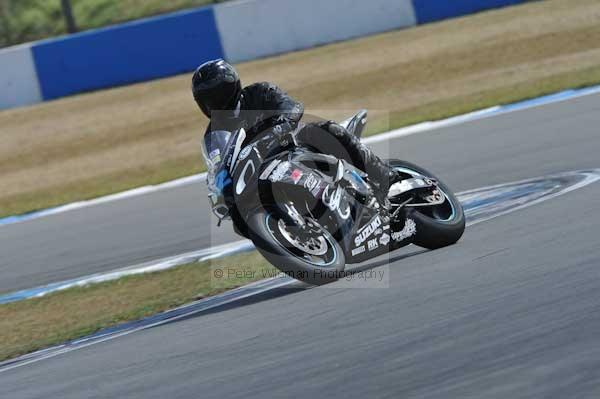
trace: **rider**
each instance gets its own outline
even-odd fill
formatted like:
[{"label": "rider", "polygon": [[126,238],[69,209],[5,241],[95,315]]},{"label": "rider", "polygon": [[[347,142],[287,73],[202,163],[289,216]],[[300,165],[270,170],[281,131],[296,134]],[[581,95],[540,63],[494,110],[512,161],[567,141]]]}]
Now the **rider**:
[{"label": "rider", "polygon": [[[350,161],[356,166],[366,172],[372,182],[387,193],[390,184],[397,180],[397,174],[393,171],[356,137],[338,124],[331,121],[308,124],[302,127],[299,123],[304,113],[304,105],[296,101],[276,86],[267,82],[258,83],[242,88],[239,76],[234,67],[220,59],[207,62],[198,67],[192,78],[192,90],[195,101],[206,116],[211,120],[206,132],[217,130],[235,131],[243,127],[247,134],[245,141],[247,143],[261,133],[269,131],[283,147],[293,143],[292,133],[297,132],[296,141],[308,143],[317,148],[326,147],[325,152]],[[335,143],[331,144],[333,136]]]}]

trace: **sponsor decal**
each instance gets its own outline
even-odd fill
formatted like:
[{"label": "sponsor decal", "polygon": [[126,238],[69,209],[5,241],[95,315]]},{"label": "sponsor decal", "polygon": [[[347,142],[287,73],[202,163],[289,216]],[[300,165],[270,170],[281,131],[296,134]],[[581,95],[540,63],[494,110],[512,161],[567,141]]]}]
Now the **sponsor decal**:
[{"label": "sponsor decal", "polygon": [[372,251],[378,248],[379,246],[377,239],[373,239],[368,241],[368,250],[371,251]]},{"label": "sponsor decal", "polygon": [[[336,189],[331,196],[329,192],[330,187],[331,186],[327,185],[324,190],[321,199],[324,205],[328,207],[332,212],[337,212],[341,219],[346,220],[350,215],[350,207],[347,203],[345,209],[341,210],[341,201],[344,193],[343,189],[339,185]],[[355,245],[357,246],[363,242]]]},{"label": "sponsor decal", "polygon": [[390,236],[386,233],[385,233],[380,237],[379,242],[384,246],[386,246],[390,241]]},{"label": "sponsor decal", "polygon": [[311,193],[314,197],[318,197],[320,192],[321,192],[321,186],[319,183],[312,191],[311,189]]},{"label": "sponsor decal", "polygon": [[290,168],[290,163],[286,161],[285,162],[281,162],[277,167],[272,173],[268,179],[272,182],[278,182],[282,180],[286,175]]},{"label": "sponsor decal", "polygon": [[355,256],[364,253],[366,250],[365,245],[361,246],[352,250],[352,255]]},{"label": "sponsor decal", "polygon": [[[256,170],[255,166],[252,160],[249,160],[244,167],[243,171],[241,173],[236,185],[236,193],[239,195],[245,190],[246,186],[246,181],[247,181],[255,174]],[[252,170],[251,171],[248,177],[246,177],[247,173],[250,168]]]},{"label": "sponsor decal", "polygon": [[304,187],[312,193],[316,188],[318,188],[320,181],[315,175],[311,173],[307,177],[304,183]]},{"label": "sponsor decal", "polygon": [[366,239],[368,238],[382,225],[382,221],[379,215],[376,215],[368,224],[364,226],[357,232],[357,236],[355,238],[355,246],[358,246],[365,242]]},{"label": "sponsor decal", "polygon": [[294,169],[291,174],[290,177],[294,183],[295,184],[297,184],[300,180],[303,175],[303,173],[302,171],[298,169]]},{"label": "sponsor decal", "polygon": [[250,153],[253,147],[252,145],[248,145],[243,149],[241,151],[238,158],[239,161],[246,159],[247,157]]},{"label": "sponsor decal", "polygon": [[219,149],[215,149],[209,153],[209,158],[212,163],[215,164],[221,161],[220,152],[220,150]]},{"label": "sponsor decal", "polygon": [[268,177],[281,161],[282,160],[274,160],[268,165],[260,176],[261,181],[262,180],[266,180]]},{"label": "sponsor decal", "polygon": [[416,226],[415,222],[411,219],[407,219],[404,227],[401,231],[392,233],[392,239],[395,241],[402,241],[416,234]]}]

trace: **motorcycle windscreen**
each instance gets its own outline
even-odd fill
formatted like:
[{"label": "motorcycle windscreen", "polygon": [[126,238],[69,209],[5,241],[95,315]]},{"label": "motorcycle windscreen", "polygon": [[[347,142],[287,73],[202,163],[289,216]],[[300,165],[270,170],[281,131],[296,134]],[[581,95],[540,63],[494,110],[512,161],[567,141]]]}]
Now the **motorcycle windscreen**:
[{"label": "motorcycle windscreen", "polygon": [[215,172],[220,166],[228,150],[232,134],[231,132],[220,130],[212,131],[206,134],[204,138],[203,154],[207,168],[209,172]]}]

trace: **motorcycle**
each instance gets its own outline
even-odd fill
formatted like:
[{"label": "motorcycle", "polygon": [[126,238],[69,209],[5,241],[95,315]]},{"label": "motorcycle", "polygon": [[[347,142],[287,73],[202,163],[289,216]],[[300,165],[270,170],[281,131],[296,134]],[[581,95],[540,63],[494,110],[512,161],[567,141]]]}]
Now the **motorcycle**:
[{"label": "motorcycle", "polygon": [[[390,187],[388,194],[378,192],[377,185],[362,171],[346,160],[316,152],[309,146],[297,143],[289,148],[282,148],[270,134],[257,138],[243,148],[246,132],[241,128],[238,132],[214,131],[206,135],[203,152],[208,169],[209,198],[213,212],[220,221],[231,219],[236,232],[252,240],[257,249],[270,263],[289,276],[318,286],[343,277],[346,264],[359,263],[411,244],[430,249],[435,249],[454,244],[461,238],[465,228],[465,218],[462,206],[449,188],[426,169],[406,161],[391,159],[386,161],[405,178]],[[359,139],[366,124],[367,112],[363,110],[341,124]]]}]

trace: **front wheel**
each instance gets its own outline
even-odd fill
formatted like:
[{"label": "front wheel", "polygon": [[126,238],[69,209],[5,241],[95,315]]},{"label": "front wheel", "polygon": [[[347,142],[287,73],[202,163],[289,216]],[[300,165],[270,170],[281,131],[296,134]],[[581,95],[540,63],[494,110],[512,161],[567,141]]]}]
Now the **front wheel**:
[{"label": "front wheel", "polygon": [[462,236],[464,232],[466,224],[464,212],[462,206],[452,191],[442,182],[431,173],[425,169],[409,162],[397,160],[389,160],[388,163],[394,169],[407,175],[407,177],[428,177],[437,180],[438,189],[444,195],[445,201],[438,205],[418,207],[410,207],[411,203],[407,204],[407,209],[409,209],[408,217],[414,220],[416,227],[416,232],[413,244],[429,249],[436,249],[455,244]]},{"label": "front wheel", "polygon": [[328,231],[315,221],[306,219],[304,226],[295,225],[286,218],[279,217],[276,213],[262,210],[250,216],[247,223],[250,237],[259,252],[273,265],[289,276],[314,285],[322,285],[339,279],[345,268],[345,257],[339,244]]}]

